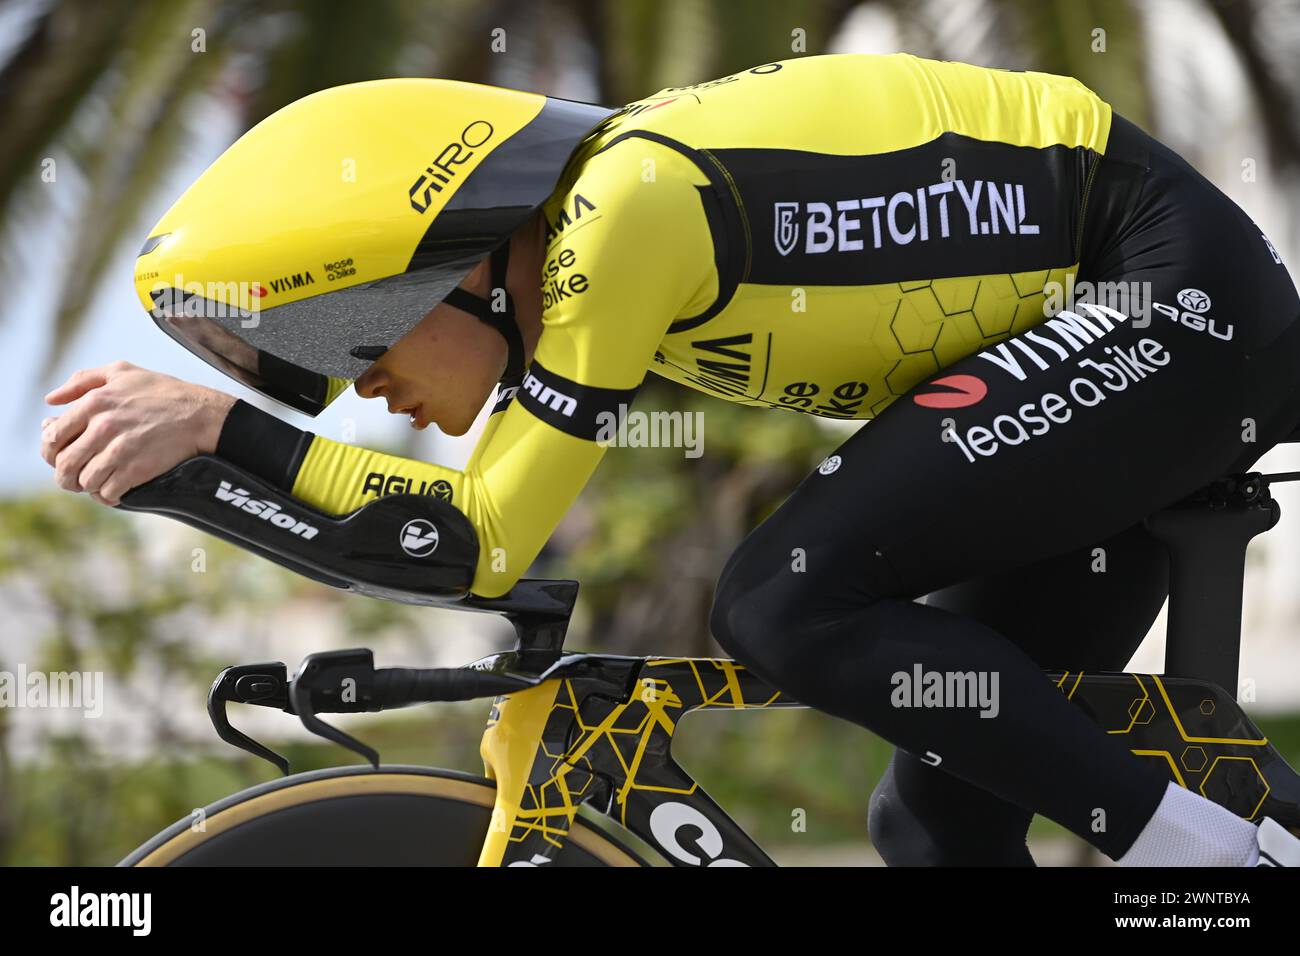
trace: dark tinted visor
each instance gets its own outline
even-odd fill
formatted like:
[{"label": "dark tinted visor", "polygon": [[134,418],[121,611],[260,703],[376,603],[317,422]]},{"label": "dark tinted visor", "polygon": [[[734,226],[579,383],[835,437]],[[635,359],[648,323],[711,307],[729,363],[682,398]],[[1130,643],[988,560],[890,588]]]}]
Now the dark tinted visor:
[{"label": "dark tinted visor", "polygon": [[198,294],[169,289],[155,293],[151,315],[160,328],[190,351],[243,384],[310,416],[319,414],[381,355],[415,326],[475,267],[477,259],[430,263],[420,270],[258,311],[241,310]]}]

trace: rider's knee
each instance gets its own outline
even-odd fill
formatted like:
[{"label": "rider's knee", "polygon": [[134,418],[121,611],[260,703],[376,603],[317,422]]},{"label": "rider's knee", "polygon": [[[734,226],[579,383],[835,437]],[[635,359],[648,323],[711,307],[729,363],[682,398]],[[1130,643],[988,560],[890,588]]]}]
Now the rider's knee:
[{"label": "rider's knee", "polygon": [[[793,693],[792,680],[809,667],[809,659],[827,649],[827,640],[838,628],[858,642],[873,638],[871,615],[863,613],[885,597],[885,587],[877,587],[879,576],[861,562],[852,562],[853,574],[840,573],[846,559],[829,548],[788,547],[770,535],[763,539],[750,537],[732,554],[719,578],[710,615],[710,628],[716,640],[728,653],[771,681],[778,674]],[[817,671],[824,667],[825,659],[818,659]]]},{"label": "rider's knee", "polygon": [[765,570],[762,558],[743,546],[732,555],[719,579],[715,592],[709,620],[713,636],[726,652],[761,674],[780,673],[783,653],[797,637],[801,599],[796,589],[773,582],[771,572]]},{"label": "rider's knee", "polygon": [[754,592],[741,572],[737,555],[733,554],[716,586],[709,618],[710,629],[715,639],[724,650],[742,663],[747,663],[755,647],[766,635],[761,623],[754,620]]}]

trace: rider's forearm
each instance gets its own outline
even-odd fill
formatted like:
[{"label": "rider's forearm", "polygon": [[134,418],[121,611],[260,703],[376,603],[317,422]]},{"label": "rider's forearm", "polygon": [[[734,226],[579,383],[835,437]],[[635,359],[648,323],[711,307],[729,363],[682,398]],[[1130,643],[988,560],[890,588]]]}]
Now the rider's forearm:
[{"label": "rider's forearm", "polygon": [[468,518],[477,533],[479,555],[471,592],[489,598],[506,593],[528,568],[584,484],[604,451],[601,446],[550,428],[517,407],[513,417],[503,413],[491,441],[483,442],[464,472],[316,437],[312,441],[290,492],[297,498],[332,513],[348,512],[382,495],[401,492],[431,495],[448,501]]},{"label": "rider's forearm", "polygon": [[[216,455],[251,472],[311,506],[331,514],[346,514],[383,495],[399,493],[427,494],[449,502],[471,520],[478,539],[478,562],[471,591],[485,598],[506,593],[533,560],[597,460],[602,449],[546,428],[533,429],[529,440],[517,433],[504,447],[489,441],[506,416],[493,414],[464,472],[339,442],[297,429],[245,402],[238,402],[226,417]],[[531,476],[548,492],[538,497],[528,485]],[[516,503],[503,514],[497,496]],[[517,458],[546,462],[522,468]],[[515,432],[524,424],[516,419]]]},{"label": "rider's forearm", "polygon": [[444,467],[328,440],[295,427],[242,401],[237,401],[226,416],[215,454],[328,513],[339,514],[350,512],[381,495],[404,492],[432,494],[451,501],[462,484],[463,473]]},{"label": "rider's forearm", "polygon": [[337,514],[350,512],[381,496],[397,493],[429,494],[461,506],[466,476],[464,472],[427,462],[384,453],[315,436],[306,449],[289,490],[296,497],[322,510]]},{"label": "rider's forearm", "polygon": [[227,414],[215,447],[215,454],[286,491],[291,490],[314,434],[297,428],[241,400],[236,400]]}]

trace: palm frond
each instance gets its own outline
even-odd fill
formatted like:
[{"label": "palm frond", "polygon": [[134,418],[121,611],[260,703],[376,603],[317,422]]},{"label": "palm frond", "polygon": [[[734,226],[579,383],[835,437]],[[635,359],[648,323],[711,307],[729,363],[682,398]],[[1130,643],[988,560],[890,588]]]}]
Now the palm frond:
[{"label": "palm frond", "polygon": [[398,0],[370,0],[364,4],[346,0],[282,0],[264,7],[269,12],[278,12],[284,19],[283,33],[261,53],[262,80],[250,104],[246,119],[249,126],[296,99],[332,86],[390,76],[401,52],[412,8]]},{"label": "palm frond", "polygon": [[132,29],[133,41],[104,80],[103,111],[92,147],[83,153],[84,196],[78,204],[78,219],[93,226],[78,228],[66,260],[70,264],[55,316],[55,337],[47,358],[47,367],[78,326],[86,306],[127,229],[135,224],[159,174],[171,163],[186,140],[181,123],[196,91],[205,87],[221,63],[223,46],[215,43],[207,53],[191,53],[190,32],[196,24],[209,23],[221,10],[214,0],[158,0],[138,7]]},{"label": "palm frond", "polygon": [[0,99],[0,176],[0,221],[5,218],[15,189],[39,182],[38,158],[50,155],[52,144],[110,63],[125,37],[134,5],[127,0],[103,0],[97,3],[57,4],[40,17],[0,71],[0,88],[6,92]]},{"label": "palm frond", "polygon": [[[1284,51],[1271,50],[1265,39],[1272,20],[1284,15],[1293,19],[1299,15],[1292,3],[1284,14],[1247,0],[1208,0],[1207,4],[1239,57],[1256,99],[1271,157],[1276,162],[1294,165],[1300,162],[1300,110],[1296,105],[1293,89],[1288,87],[1295,79],[1293,59],[1297,51],[1293,46],[1289,51],[1288,62],[1279,62],[1276,54]],[[1293,69],[1289,78],[1285,72],[1288,65]],[[1265,16],[1265,10],[1273,16]]]}]

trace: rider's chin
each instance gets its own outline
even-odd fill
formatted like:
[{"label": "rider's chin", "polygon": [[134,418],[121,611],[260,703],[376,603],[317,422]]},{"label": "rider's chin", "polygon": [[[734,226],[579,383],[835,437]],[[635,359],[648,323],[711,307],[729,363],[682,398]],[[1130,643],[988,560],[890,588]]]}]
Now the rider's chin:
[{"label": "rider's chin", "polygon": [[439,429],[446,435],[450,437],[459,437],[465,435],[473,424],[473,420],[461,423],[455,422],[448,423],[438,422]]}]

